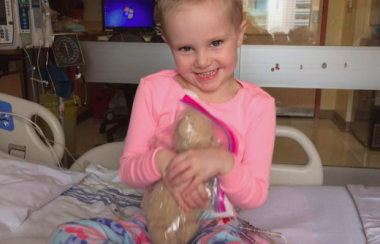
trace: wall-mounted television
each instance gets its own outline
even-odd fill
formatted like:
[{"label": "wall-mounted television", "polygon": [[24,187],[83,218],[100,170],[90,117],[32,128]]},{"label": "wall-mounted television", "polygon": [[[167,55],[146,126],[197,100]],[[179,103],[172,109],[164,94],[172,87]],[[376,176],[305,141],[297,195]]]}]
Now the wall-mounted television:
[{"label": "wall-mounted television", "polygon": [[138,30],[144,31],[153,29],[154,25],[154,10],[155,0],[102,0],[103,18],[103,27],[104,31],[113,31],[118,32]]}]

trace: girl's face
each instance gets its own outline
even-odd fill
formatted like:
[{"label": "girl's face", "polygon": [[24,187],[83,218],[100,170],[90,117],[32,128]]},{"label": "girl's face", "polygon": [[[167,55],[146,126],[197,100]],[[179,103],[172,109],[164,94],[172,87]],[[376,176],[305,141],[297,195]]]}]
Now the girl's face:
[{"label": "girl's face", "polygon": [[195,3],[185,4],[177,9],[170,11],[165,18],[165,39],[170,47],[173,54],[178,72],[189,86],[205,93],[213,93],[228,87],[230,82],[236,82],[233,78],[233,72],[236,66],[237,60],[237,48],[241,46],[246,25],[245,20],[238,29],[231,21],[230,12],[221,4],[212,4],[216,1],[207,1],[203,3]]}]

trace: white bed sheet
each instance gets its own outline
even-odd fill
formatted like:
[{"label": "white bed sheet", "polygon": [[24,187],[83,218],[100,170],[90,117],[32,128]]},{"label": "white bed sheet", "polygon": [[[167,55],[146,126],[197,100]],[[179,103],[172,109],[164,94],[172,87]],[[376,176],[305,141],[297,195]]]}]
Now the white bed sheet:
[{"label": "white bed sheet", "polygon": [[[36,211],[32,212],[23,224],[11,234],[0,237],[0,244],[14,244],[18,243],[37,244],[43,244],[56,227],[60,224],[70,221],[81,219],[85,219],[97,217],[114,219],[116,218],[108,204],[107,206],[101,201],[97,201],[93,204],[89,204],[76,198],[71,196],[62,195],[57,198],[48,204]],[[133,207],[131,207],[125,212],[130,214],[137,213],[141,213],[141,209]],[[124,194],[135,193],[135,190],[124,189]],[[82,188],[80,184],[77,188]]]},{"label": "white bed sheet", "polygon": [[368,244],[380,244],[380,187],[365,187],[361,185],[349,185],[348,188],[352,196],[359,211],[363,226],[364,230],[366,234]]},{"label": "white bed sheet", "polygon": [[258,209],[248,211],[244,210],[239,213],[240,218],[251,221],[254,225],[260,228],[281,232],[290,244],[367,244],[360,218],[351,196],[346,187],[334,186],[271,186],[266,203]]},{"label": "white bed sheet", "polygon": [[5,235],[10,233],[19,227],[28,216],[30,212],[33,212],[56,198],[62,193],[81,181],[86,174],[69,171],[64,171],[37,164],[30,163],[16,159],[9,159],[13,157],[0,158],[0,239]]}]

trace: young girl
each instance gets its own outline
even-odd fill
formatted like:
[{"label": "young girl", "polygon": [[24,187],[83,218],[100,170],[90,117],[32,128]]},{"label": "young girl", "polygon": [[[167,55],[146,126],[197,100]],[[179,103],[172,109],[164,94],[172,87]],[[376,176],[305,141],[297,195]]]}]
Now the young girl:
[{"label": "young girl", "polygon": [[[135,187],[149,187],[163,177],[180,206],[186,210],[203,206],[208,201],[203,182],[215,176],[218,176],[220,186],[234,206],[246,209],[256,208],[265,202],[268,193],[269,177],[275,134],[275,123],[276,117],[274,99],[255,85],[234,79],[233,74],[237,61],[237,50],[242,44],[247,23],[243,18],[242,0],[160,0],[158,7],[164,39],[171,49],[177,69],[160,72],[141,79],[136,95],[124,151],[120,161],[120,179]],[[186,94],[191,95],[198,103],[215,117],[227,124],[237,136],[239,148],[236,155],[222,149],[210,149],[194,150],[177,155],[169,149],[153,144],[167,128],[174,124],[180,108],[180,101]]]},{"label": "young girl", "polygon": [[[216,176],[222,189],[232,204],[243,209],[254,209],[263,204],[267,197],[269,182],[269,175],[274,144],[276,119],[274,99],[255,85],[234,79],[233,74],[237,61],[237,50],[242,44],[247,23],[243,18],[242,0],[159,0],[158,8],[163,30],[163,38],[171,49],[177,69],[164,71],[146,77],[141,80],[136,94],[127,137],[123,154],[120,160],[120,178],[132,187],[143,188],[151,186],[162,178],[181,207],[185,210],[204,206],[209,199],[202,182]],[[174,124],[181,110],[180,101],[186,94],[193,97],[202,107],[229,127],[237,137],[238,143],[237,153],[233,154],[223,149],[212,149],[192,150],[179,155],[164,146],[155,146],[167,129]],[[142,216],[127,222],[118,221],[118,225],[108,220],[100,219],[90,223],[92,228],[104,231],[104,224],[110,227],[118,226],[125,238],[123,243],[149,243],[146,224]],[[214,243],[243,243],[234,230],[220,226],[216,231],[202,230],[199,236],[194,239],[193,243],[209,243],[210,237]],[[50,243],[55,243],[67,237],[64,224],[56,232]],[[95,243],[97,236],[91,237],[95,231],[88,230],[85,235]],[[79,222],[71,228],[79,231],[83,222]],[[130,236],[125,230],[132,232]]]}]

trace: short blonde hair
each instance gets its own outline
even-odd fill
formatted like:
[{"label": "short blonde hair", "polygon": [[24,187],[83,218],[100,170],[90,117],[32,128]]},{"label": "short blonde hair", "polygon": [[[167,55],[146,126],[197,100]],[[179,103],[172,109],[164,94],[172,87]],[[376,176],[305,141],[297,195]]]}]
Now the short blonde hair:
[{"label": "short blonde hair", "polygon": [[[182,5],[186,3],[200,3],[208,1],[213,1],[211,0],[158,0],[158,4],[157,9],[158,17],[160,21],[163,33],[165,33],[165,16],[168,12],[176,9]],[[222,2],[229,11],[231,19],[234,25],[235,25],[238,29],[244,18],[243,13],[243,5],[242,0],[212,0],[219,3],[221,3]]]}]

